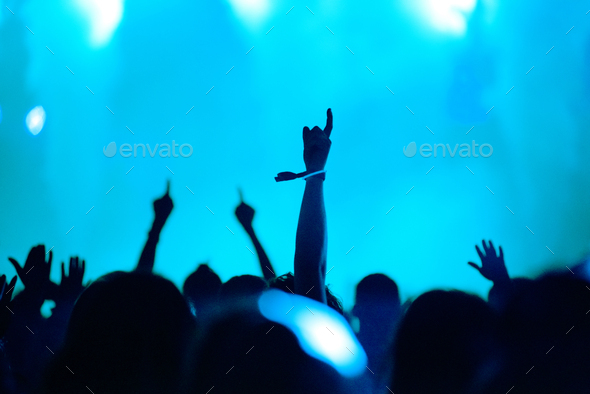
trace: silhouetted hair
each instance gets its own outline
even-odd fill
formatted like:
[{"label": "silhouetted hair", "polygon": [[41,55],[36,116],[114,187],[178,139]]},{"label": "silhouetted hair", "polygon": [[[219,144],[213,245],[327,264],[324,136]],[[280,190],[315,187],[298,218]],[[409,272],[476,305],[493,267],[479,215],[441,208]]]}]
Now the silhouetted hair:
[{"label": "silhouetted hair", "polygon": [[297,394],[328,393],[338,393],[341,380],[337,372],[326,364],[310,357],[302,351],[294,334],[282,325],[264,319],[256,309],[254,302],[247,302],[251,308],[230,308],[215,319],[202,336],[196,358],[192,394],[204,394],[213,387],[216,393]]},{"label": "silhouetted hair", "polygon": [[217,296],[222,284],[221,280],[217,274],[206,264],[200,264],[196,271],[190,274],[186,279],[183,285],[183,295],[197,310],[201,309],[204,305],[213,301]]},{"label": "silhouetted hair", "polygon": [[[294,289],[294,276],[290,271],[289,273],[279,276],[273,279],[269,283],[269,287],[284,291],[289,293],[293,293]],[[326,293],[327,305],[342,315],[344,314],[343,308],[341,300],[334,295],[327,285],[326,288]]]},{"label": "silhouetted hair", "polygon": [[478,379],[489,366],[494,347],[492,341],[495,325],[494,316],[489,306],[478,297],[461,292],[436,290],[425,293],[417,298],[408,309],[401,323],[396,340],[393,383],[393,391],[397,394],[427,394],[448,393],[459,394],[477,392],[472,389],[477,386]]},{"label": "silhouetted hair", "polygon": [[356,288],[356,292],[355,309],[363,308],[368,309],[375,307],[381,310],[386,309],[396,312],[400,309],[400,301],[398,287],[394,280],[383,274],[371,274],[362,279],[358,284]]},{"label": "silhouetted hair", "polygon": [[78,299],[72,313],[62,349],[47,370],[44,391],[48,393],[78,393],[88,391],[86,387],[97,393],[177,393],[183,391],[184,375],[187,360],[186,355],[195,335],[195,323],[186,303],[179,291],[170,281],[155,275],[140,273],[113,272],[100,278],[89,286]]},{"label": "silhouetted hair", "polygon": [[251,275],[242,275],[233,277],[221,286],[220,297],[223,301],[227,300],[259,295],[267,288],[267,283],[263,278]]}]

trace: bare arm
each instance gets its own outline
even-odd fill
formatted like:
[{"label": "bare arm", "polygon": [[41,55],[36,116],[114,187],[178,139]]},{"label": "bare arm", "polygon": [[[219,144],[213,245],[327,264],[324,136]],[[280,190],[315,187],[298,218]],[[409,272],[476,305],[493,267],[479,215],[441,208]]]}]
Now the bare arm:
[{"label": "bare arm", "polygon": [[[300,212],[296,238],[296,246],[294,266],[295,286],[295,292],[326,304],[325,284],[327,249],[327,240],[326,217],[323,193],[323,176],[314,176],[307,179]],[[325,166],[331,144],[330,137],[332,126],[332,112],[328,109],[326,126],[323,130],[316,126],[311,130],[305,126],[303,131],[304,149],[304,159],[308,173],[322,171]]]},{"label": "bare arm", "polygon": [[244,229],[250,238],[255,248],[263,275],[266,281],[267,280],[275,279],[276,275],[271,263],[267,255],[257,237],[252,224],[253,218],[255,213],[254,209],[242,201],[235,211],[236,216]]},{"label": "bare arm", "polygon": [[154,202],[154,206],[155,218],[151,229],[148,235],[148,239],[141,254],[138,264],[135,270],[137,271],[152,272],[155,262],[155,254],[157,245],[161,231],[173,207],[173,203],[169,195],[170,183],[168,182],[167,190],[164,196]]},{"label": "bare arm", "polygon": [[295,292],[326,304],[325,285],[326,262],[327,252],[327,240],[326,217],[323,196],[323,180],[319,178],[309,178],[306,183],[297,229],[295,259]]}]

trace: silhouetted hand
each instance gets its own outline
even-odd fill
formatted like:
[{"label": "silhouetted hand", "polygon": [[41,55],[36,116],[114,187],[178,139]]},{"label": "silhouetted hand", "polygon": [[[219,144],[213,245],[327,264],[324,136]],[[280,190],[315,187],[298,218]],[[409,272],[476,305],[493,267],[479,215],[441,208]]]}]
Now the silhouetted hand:
[{"label": "silhouetted hand", "polygon": [[252,223],[255,212],[253,208],[242,201],[235,210],[235,214],[238,220],[242,226],[246,229],[252,228]]},{"label": "silhouetted hand", "polygon": [[49,257],[47,263],[45,261],[45,245],[39,245],[32,248],[23,267],[13,258],[9,257],[8,259],[14,267],[26,290],[33,294],[43,297],[50,284],[49,276],[51,268],[52,257],[52,251],[49,251]]},{"label": "silhouetted hand", "polygon": [[329,138],[332,130],[333,121],[331,109],[327,109],[327,120],[325,128],[323,130],[316,126],[311,130],[306,126],[303,130],[304,152],[304,161],[306,166],[307,172],[314,172],[323,170],[325,166],[331,145],[331,142]]},{"label": "silhouetted hand", "polygon": [[504,260],[502,246],[499,247],[499,254],[497,254],[492,241],[489,241],[489,245],[487,247],[484,239],[482,242],[484,252],[483,254],[477,245],[475,247],[483,265],[480,267],[476,264],[472,262],[468,262],[469,265],[478,270],[483,277],[495,283],[502,283],[510,280],[505,264]]},{"label": "silhouetted hand", "polygon": [[168,181],[166,193],[161,198],[154,201],[154,208],[155,216],[154,225],[161,227],[163,227],[173,208],[173,202],[169,195],[170,187],[170,181]]},{"label": "silhouetted hand", "polygon": [[61,269],[62,276],[58,291],[56,303],[59,302],[67,302],[73,304],[84,288],[82,284],[85,268],[85,262],[83,259],[80,265],[78,257],[71,257],[69,265],[69,275],[66,275],[65,270],[65,263],[62,262]]},{"label": "silhouetted hand", "polygon": [[12,295],[17,278],[15,275],[12,279],[7,285],[6,282],[6,276],[2,275],[0,278],[0,338],[2,338],[6,332],[10,323],[12,312],[8,309],[12,298]]}]

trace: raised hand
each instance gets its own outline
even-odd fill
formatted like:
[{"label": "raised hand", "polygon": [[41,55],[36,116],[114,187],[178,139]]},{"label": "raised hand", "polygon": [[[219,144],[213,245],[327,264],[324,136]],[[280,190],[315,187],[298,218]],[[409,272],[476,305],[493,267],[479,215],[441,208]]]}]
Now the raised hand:
[{"label": "raised hand", "polygon": [[173,203],[171,198],[169,194],[170,188],[170,181],[168,181],[167,186],[166,193],[159,199],[155,200],[153,204],[154,206],[155,217],[154,224],[161,228],[164,224],[169,216],[173,208]]},{"label": "raised hand", "polygon": [[65,268],[65,263],[62,262],[61,269],[62,277],[57,293],[56,302],[68,302],[73,304],[84,288],[82,284],[85,268],[85,263],[84,259],[80,264],[78,257],[71,257],[69,265],[69,275],[66,275]]},{"label": "raised hand", "polygon": [[2,275],[0,278],[0,338],[2,338],[6,332],[10,323],[12,313],[9,307],[16,282],[17,278],[15,275],[7,285],[6,280],[6,276]]},{"label": "raised hand", "polygon": [[255,211],[252,207],[244,203],[241,191],[239,189],[240,198],[241,202],[235,210],[235,214],[238,220],[250,238],[255,248],[263,275],[266,280],[270,280],[276,277],[275,272],[270,261],[255,232],[252,224]]},{"label": "raised hand", "polygon": [[235,211],[235,215],[242,226],[246,229],[252,228],[252,223],[255,212],[253,208],[242,201],[237,207]]},{"label": "raised hand", "polygon": [[306,125],[303,129],[304,155],[304,160],[306,167],[308,173],[324,170],[331,144],[330,137],[332,131],[333,119],[331,109],[327,109],[327,120],[325,128],[323,130],[317,126],[310,130]]},{"label": "raised hand", "polygon": [[44,245],[39,245],[32,248],[23,267],[13,258],[9,257],[8,259],[14,267],[26,290],[39,295],[43,295],[44,291],[48,289],[50,283],[49,276],[51,268],[52,258],[52,251],[49,251],[49,257],[47,262],[45,262],[45,258],[46,254]]},{"label": "raised hand", "polygon": [[485,240],[482,240],[483,254],[477,244],[475,247],[481,261],[482,265],[481,267],[472,262],[468,262],[468,264],[480,272],[483,277],[495,283],[502,283],[510,280],[505,264],[502,247],[499,247],[499,254],[497,254],[492,241],[489,241],[489,245],[486,245]]}]

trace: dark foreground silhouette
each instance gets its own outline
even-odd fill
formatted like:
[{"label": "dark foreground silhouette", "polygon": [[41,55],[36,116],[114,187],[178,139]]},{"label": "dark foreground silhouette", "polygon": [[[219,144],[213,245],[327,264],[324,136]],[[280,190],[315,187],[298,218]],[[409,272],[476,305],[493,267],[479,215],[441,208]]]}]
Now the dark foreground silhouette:
[{"label": "dark foreground silhouette", "polygon": [[[355,304],[351,311],[345,311],[339,298],[326,286],[327,235],[323,188],[333,126],[332,112],[328,109],[326,127],[303,128],[305,172],[278,174],[281,181],[303,177],[305,183],[296,235],[293,271],[277,275],[254,227],[255,210],[241,199],[234,214],[253,244],[260,263],[260,276],[236,275],[224,283],[207,264],[201,264],[186,278],[181,292],[169,280],[153,274],[158,239],[173,208],[169,183],[165,194],[153,203],[154,221],[134,272],[112,272],[88,284],[84,284],[85,261],[75,257],[61,267],[60,284],[50,281],[53,254],[42,245],[34,246],[23,264],[9,257],[18,275],[8,280],[4,274],[0,278],[0,393],[155,393],[393,393],[397,394],[590,393],[590,286],[585,278],[585,264],[579,270],[548,273],[538,278],[511,278],[506,267],[503,249],[485,241],[475,247],[480,263],[467,263],[493,284],[487,300],[456,290],[432,290],[402,304],[396,281],[378,272],[361,279],[356,287]],[[278,307],[285,300],[304,300],[305,308],[286,305],[271,318],[263,313],[259,300],[273,293]],[[342,329],[343,316],[357,321],[356,339],[350,329]],[[49,318],[41,316],[41,307],[47,299],[56,302]],[[13,296],[18,277],[24,289]]]}]

